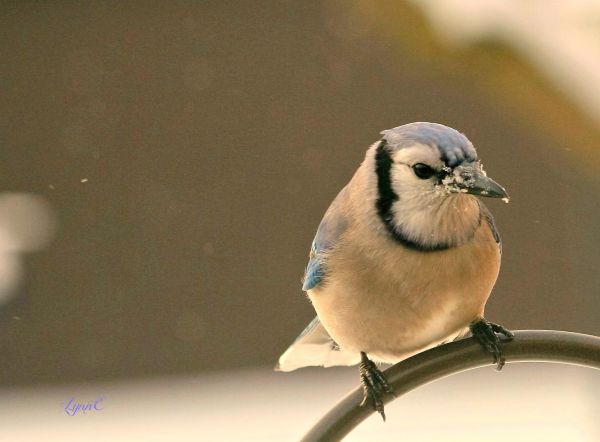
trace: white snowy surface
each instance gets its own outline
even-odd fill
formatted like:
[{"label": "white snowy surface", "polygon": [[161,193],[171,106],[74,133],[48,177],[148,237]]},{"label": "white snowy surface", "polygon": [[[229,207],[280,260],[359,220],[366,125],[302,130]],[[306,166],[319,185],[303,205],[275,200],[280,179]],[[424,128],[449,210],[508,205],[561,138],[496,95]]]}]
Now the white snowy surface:
[{"label": "white snowy surface", "polygon": [[[268,368],[180,378],[54,387],[0,389],[0,440],[13,442],[54,441],[202,441],[297,441],[331,406],[356,385],[358,377],[354,367],[346,369],[305,369],[290,373],[274,373]],[[378,416],[372,416],[345,439],[349,441],[478,442],[536,441],[553,442],[596,442],[600,440],[600,371],[578,367],[543,364],[511,364],[498,374],[491,367],[467,372],[429,384],[398,399],[387,407],[388,421],[384,424]],[[70,398],[93,403],[100,396],[104,397],[101,409],[69,416],[63,409]]]},{"label": "white snowy surface", "polygon": [[432,27],[444,42],[461,45],[487,40],[498,41],[513,49],[531,63],[565,95],[569,97],[596,122],[600,122],[600,74],[600,2],[596,0],[477,0],[412,0],[413,4],[421,8],[432,22]]},{"label": "white snowy surface", "polygon": [[[4,192],[0,194],[0,305],[9,302],[23,283],[26,271],[23,259],[24,254],[44,249],[52,239],[56,230],[57,220],[54,210],[49,201],[42,196],[30,193]],[[19,320],[18,316],[12,319]]]}]

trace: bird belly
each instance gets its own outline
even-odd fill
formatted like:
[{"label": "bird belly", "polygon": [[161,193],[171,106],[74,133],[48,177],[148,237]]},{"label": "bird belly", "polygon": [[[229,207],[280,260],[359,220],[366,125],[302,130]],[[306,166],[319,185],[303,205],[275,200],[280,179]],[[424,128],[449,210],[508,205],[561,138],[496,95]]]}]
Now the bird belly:
[{"label": "bird belly", "polygon": [[348,253],[340,249],[329,260],[328,271],[331,276],[323,287],[307,292],[322,323],[331,336],[343,349],[357,352],[364,351],[377,361],[394,363],[420,351],[453,339],[466,331],[469,323],[483,314],[485,304],[497,277],[500,261],[500,254],[496,243],[482,231],[469,243],[451,250],[425,253],[410,250],[394,245],[392,249],[380,248],[377,252],[387,256],[376,256],[360,253],[347,245]]},{"label": "bird belly", "polygon": [[426,307],[412,306],[402,300],[403,294],[397,292],[396,297],[388,296],[382,292],[376,293],[371,292],[367,302],[352,302],[347,295],[352,296],[352,290],[341,288],[343,293],[338,290],[329,290],[323,293],[323,298],[329,298],[325,302],[318,296],[310,296],[323,324],[337,344],[345,350],[357,352],[364,351],[376,360],[383,362],[396,362],[420,351],[429,348],[459,335],[469,323],[481,313],[483,301],[477,305],[463,301],[465,296],[459,292],[442,294],[426,293],[421,294],[426,298],[443,298],[433,309]]}]

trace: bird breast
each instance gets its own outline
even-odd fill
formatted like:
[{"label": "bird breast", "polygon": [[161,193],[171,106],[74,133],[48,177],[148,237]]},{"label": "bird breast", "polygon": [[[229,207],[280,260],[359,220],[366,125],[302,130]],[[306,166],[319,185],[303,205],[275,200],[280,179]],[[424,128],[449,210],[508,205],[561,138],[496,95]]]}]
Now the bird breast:
[{"label": "bird breast", "polygon": [[471,239],[463,245],[442,251],[423,252],[407,249],[383,235],[373,236],[372,232],[367,232],[368,226],[354,225],[346,231],[342,239],[326,258],[326,279],[324,284],[308,293],[322,323],[331,336],[342,348],[352,351],[364,351],[377,360],[392,363],[455,337],[464,331],[470,322],[483,314],[484,307],[497,277],[500,264],[500,251],[487,223],[482,222]]}]

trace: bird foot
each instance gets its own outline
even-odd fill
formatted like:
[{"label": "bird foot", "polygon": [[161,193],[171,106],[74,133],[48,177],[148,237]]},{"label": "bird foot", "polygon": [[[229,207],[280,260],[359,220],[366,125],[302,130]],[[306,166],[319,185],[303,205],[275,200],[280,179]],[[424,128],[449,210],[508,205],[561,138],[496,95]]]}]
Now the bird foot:
[{"label": "bird foot", "polygon": [[364,398],[360,405],[361,407],[366,405],[370,401],[375,411],[379,412],[385,422],[386,418],[384,410],[384,405],[382,399],[383,393],[388,393],[396,396],[393,390],[389,385],[385,376],[376,366],[374,362],[370,360],[364,352],[361,352],[361,361],[359,367],[361,381],[363,388]]},{"label": "bird foot", "polygon": [[484,317],[479,320],[471,323],[469,327],[474,338],[481,344],[484,349],[493,355],[495,364],[497,364],[496,368],[499,372],[505,364],[505,359],[502,350],[500,335],[504,337],[506,341],[510,341],[514,338],[514,334],[500,325],[487,321]]}]

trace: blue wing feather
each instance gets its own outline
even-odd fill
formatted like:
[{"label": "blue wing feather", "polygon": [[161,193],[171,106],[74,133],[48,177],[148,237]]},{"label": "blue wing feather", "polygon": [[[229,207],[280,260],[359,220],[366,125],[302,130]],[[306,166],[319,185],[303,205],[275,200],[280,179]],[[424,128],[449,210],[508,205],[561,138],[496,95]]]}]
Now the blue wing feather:
[{"label": "blue wing feather", "polygon": [[310,257],[306,270],[302,288],[305,291],[315,288],[322,282],[325,277],[325,267],[326,253],[333,248],[342,234],[345,230],[347,225],[346,219],[342,204],[346,194],[346,188],[344,188],[337,196],[332,203],[323,217],[311,246]]}]

